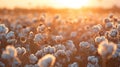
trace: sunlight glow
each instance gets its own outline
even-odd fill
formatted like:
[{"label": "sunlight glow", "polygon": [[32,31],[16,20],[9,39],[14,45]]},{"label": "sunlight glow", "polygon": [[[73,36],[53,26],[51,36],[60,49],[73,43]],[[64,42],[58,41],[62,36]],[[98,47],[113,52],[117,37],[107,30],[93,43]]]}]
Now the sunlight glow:
[{"label": "sunlight glow", "polygon": [[56,2],[56,3],[60,4],[64,7],[69,8],[80,8],[88,5],[89,4],[89,0],[55,0]]}]

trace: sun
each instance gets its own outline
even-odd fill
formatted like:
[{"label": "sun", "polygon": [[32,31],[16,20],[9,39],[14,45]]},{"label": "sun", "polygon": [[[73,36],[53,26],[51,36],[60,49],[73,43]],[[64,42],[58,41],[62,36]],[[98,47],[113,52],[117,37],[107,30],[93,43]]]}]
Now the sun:
[{"label": "sun", "polygon": [[80,8],[88,5],[89,1],[90,0],[55,0],[56,2],[57,3],[64,7],[69,8]]}]

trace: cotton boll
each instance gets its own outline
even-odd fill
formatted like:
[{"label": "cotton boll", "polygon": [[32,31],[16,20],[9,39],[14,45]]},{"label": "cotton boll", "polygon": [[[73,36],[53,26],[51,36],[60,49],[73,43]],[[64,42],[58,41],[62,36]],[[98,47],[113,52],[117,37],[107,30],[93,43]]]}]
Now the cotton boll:
[{"label": "cotton boll", "polygon": [[53,67],[63,67],[62,63],[58,62],[55,62],[55,66]]},{"label": "cotton boll", "polygon": [[56,15],[55,14],[54,19],[59,19],[60,17],[60,15]]},{"label": "cotton boll", "polygon": [[88,58],[88,62],[92,63],[93,64],[99,63],[98,62],[98,58],[94,56],[89,56]]},{"label": "cotton boll", "polygon": [[55,36],[55,41],[58,42],[63,40],[63,36],[61,35],[57,36]]},{"label": "cotton boll", "polygon": [[70,37],[76,37],[77,36],[77,32],[71,32]]},{"label": "cotton boll", "polygon": [[81,47],[79,48],[89,48],[89,44],[90,45],[88,42],[83,42],[85,41],[81,42],[80,42],[79,46]]},{"label": "cotton boll", "polygon": [[29,59],[31,64],[32,63],[33,64],[37,62],[38,60],[38,59],[34,54],[30,54]]},{"label": "cotton boll", "polygon": [[120,31],[120,24],[117,24],[117,30]]},{"label": "cotton boll", "polygon": [[45,16],[41,15],[43,16],[40,16],[40,20],[41,22],[45,22],[46,19]]},{"label": "cotton boll", "polygon": [[13,58],[17,56],[17,52],[15,48],[12,46],[7,46],[5,50],[5,52],[4,50],[1,56],[3,59],[9,59]]},{"label": "cotton boll", "polygon": [[92,31],[96,33],[100,31],[101,30],[101,26],[97,25],[96,25],[92,27]]},{"label": "cotton boll", "polygon": [[118,44],[117,47],[118,48],[120,49],[120,44]]},{"label": "cotton boll", "polygon": [[56,58],[57,57],[62,57],[62,58],[66,56],[66,52],[63,50],[59,50],[54,54]]},{"label": "cotton boll", "polygon": [[21,65],[21,61],[17,58],[14,58],[12,63],[12,67],[19,67]]},{"label": "cotton boll", "polygon": [[24,47],[20,48],[22,49],[22,53],[25,54],[26,53],[26,49]]},{"label": "cotton boll", "polygon": [[98,50],[98,53],[104,58],[109,58],[116,52],[117,46],[116,44],[107,42],[108,41],[104,41],[100,43],[97,50]]},{"label": "cotton boll", "polygon": [[7,43],[16,43],[18,41],[15,39],[9,39],[8,38]]},{"label": "cotton boll", "polygon": [[0,24],[0,33],[6,33],[10,30],[4,25],[6,24]]},{"label": "cotton boll", "polygon": [[66,47],[62,44],[58,44],[54,46],[56,49],[57,50],[66,50]]},{"label": "cotton boll", "polygon": [[21,48],[19,47],[16,48],[18,55],[22,53]]},{"label": "cotton boll", "polygon": [[44,53],[49,53],[49,50],[51,46],[47,46],[49,47],[46,47],[43,49]]},{"label": "cotton boll", "polygon": [[97,64],[95,64],[89,63],[88,62],[87,67],[101,67]]},{"label": "cotton boll", "polygon": [[1,56],[2,59],[11,59],[11,56],[10,56],[8,51],[3,51],[2,55]]},{"label": "cotton boll", "polygon": [[99,36],[95,38],[95,42],[98,43],[99,43],[106,40],[105,36]]},{"label": "cotton boll", "polygon": [[32,22],[36,23],[38,20],[37,18],[32,18]]},{"label": "cotton boll", "polygon": [[44,48],[44,52],[47,53],[51,53],[52,55],[55,51],[55,48],[50,46],[48,46]]},{"label": "cotton boll", "polygon": [[5,67],[5,64],[4,63],[0,61],[0,67]]},{"label": "cotton boll", "polygon": [[9,31],[11,32],[7,33],[6,38],[7,39],[15,38],[15,33],[13,31]]},{"label": "cotton boll", "polygon": [[39,65],[37,64],[34,65],[32,64],[27,65],[29,64],[25,65],[24,67],[39,67]]},{"label": "cotton boll", "polygon": [[52,46],[49,52],[53,54],[54,52],[55,54],[56,49],[53,47]]},{"label": "cotton boll", "polygon": [[7,33],[6,37],[7,41],[7,43],[16,43],[17,41],[15,38],[15,33],[13,31],[9,31],[11,32]]},{"label": "cotton boll", "polygon": [[100,43],[101,42],[101,38],[100,37],[96,37],[95,40],[96,43]]},{"label": "cotton boll", "polygon": [[97,52],[97,47],[96,49],[95,45],[91,44],[89,50],[89,51],[93,52],[91,53]]},{"label": "cotton boll", "polygon": [[16,48],[18,55],[24,55],[26,53],[26,49],[23,47],[21,48],[19,47]]},{"label": "cotton boll", "polygon": [[22,29],[22,31],[24,34],[28,34],[31,30],[31,28],[29,27],[25,27],[27,28]]},{"label": "cotton boll", "polygon": [[33,65],[31,64],[27,65],[29,64],[25,65],[25,67],[33,67]]},{"label": "cotton boll", "polygon": [[7,46],[6,49],[6,51],[8,51],[10,56],[12,57],[16,57],[17,56],[17,52],[15,48],[16,47],[11,46]]},{"label": "cotton boll", "polygon": [[66,50],[65,52],[68,57],[69,55],[69,57],[73,55],[73,52],[70,50]]},{"label": "cotton boll", "polygon": [[43,51],[44,50],[38,50],[35,54],[35,56],[39,57],[37,58],[42,57]]},{"label": "cotton boll", "polygon": [[78,63],[76,62],[73,63],[68,66],[69,67],[79,67]]},{"label": "cotton boll", "polygon": [[44,27],[46,26],[42,24],[38,26],[37,29],[38,34],[39,33],[44,31],[46,27]]},{"label": "cotton boll", "polygon": [[100,24],[97,24],[97,26],[101,29],[104,27]]},{"label": "cotton boll", "polygon": [[45,39],[45,36],[40,33],[38,34],[36,34],[33,40],[34,40],[35,43],[38,43]]},{"label": "cotton boll", "polygon": [[111,22],[109,22],[105,24],[105,28],[109,29],[113,28],[113,23]]},{"label": "cotton boll", "polygon": [[38,67],[53,67],[56,59],[53,55],[49,54],[46,55],[39,60],[37,64],[40,66]]},{"label": "cotton boll", "polygon": [[34,67],[39,67],[39,65],[37,64],[35,64]]},{"label": "cotton boll", "polygon": [[16,24],[16,30],[21,30],[23,28],[22,24]]},{"label": "cotton boll", "polygon": [[110,22],[110,19],[109,18],[105,18],[104,21],[106,23]]},{"label": "cotton boll", "polygon": [[0,24],[0,39],[3,39],[4,38],[6,34],[9,30],[5,25],[6,24]]},{"label": "cotton boll", "polygon": [[66,43],[66,47],[69,49],[76,47],[75,46],[72,40],[68,40]]},{"label": "cotton boll", "polygon": [[112,29],[112,31],[111,29],[108,35],[108,36],[113,37],[117,37],[118,33],[119,32],[115,29]]}]

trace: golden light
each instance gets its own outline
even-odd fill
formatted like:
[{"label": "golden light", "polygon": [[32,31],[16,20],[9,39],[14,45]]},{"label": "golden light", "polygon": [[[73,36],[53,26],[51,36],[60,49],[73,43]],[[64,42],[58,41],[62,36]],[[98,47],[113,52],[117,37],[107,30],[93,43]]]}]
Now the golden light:
[{"label": "golden light", "polygon": [[63,7],[72,8],[80,8],[88,5],[90,0],[55,0],[56,2],[57,3],[63,6]]}]

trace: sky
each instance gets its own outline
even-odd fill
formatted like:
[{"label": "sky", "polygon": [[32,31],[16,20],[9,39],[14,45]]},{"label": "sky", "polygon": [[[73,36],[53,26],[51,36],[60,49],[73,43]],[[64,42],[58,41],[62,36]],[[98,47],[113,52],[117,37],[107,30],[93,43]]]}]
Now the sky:
[{"label": "sky", "polygon": [[[61,3],[58,2],[58,0],[6,0],[0,0],[0,8],[5,8],[3,7],[11,8],[18,7],[25,8],[29,8],[42,7],[42,8],[47,7],[63,8],[66,6],[64,5],[63,4],[64,3],[64,4],[67,4],[65,3],[64,2],[65,1],[67,2],[71,2],[68,0],[59,0],[60,1],[62,1],[63,2],[63,3]],[[110,8],[114,6],[115,5],[119,7],[120,7],[120,0],[87,0],[90,2],[86,3],[87,4],[83,6],[95,7]],[[79,0],[75,1],[77,0],[72,0],[74,1],[70,0],[73,1],[71,3],[73,4],[74,2],[74,4],[79,3],[77,1],[81,2],[81,4],[83,0]]]}]

